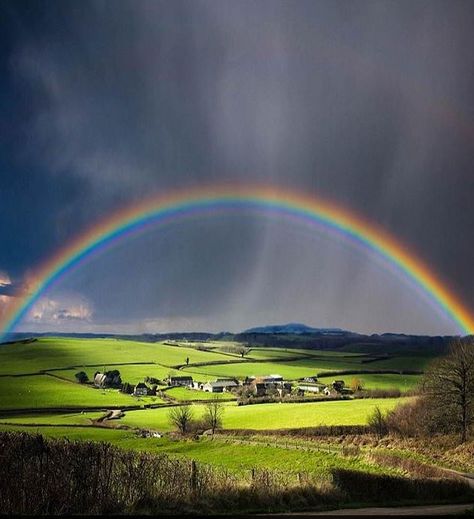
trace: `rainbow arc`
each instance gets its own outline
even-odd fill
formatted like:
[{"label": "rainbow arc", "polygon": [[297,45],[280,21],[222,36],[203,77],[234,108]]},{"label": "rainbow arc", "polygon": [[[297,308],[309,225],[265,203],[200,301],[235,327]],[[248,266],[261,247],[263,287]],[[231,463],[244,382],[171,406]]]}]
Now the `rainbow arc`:
[{"label": "rainbow arc", "polygon": [[16,299],[8,308],[0,324],[1,336],[13,331],[43,294],[73,269],[115,243],[156,224],[172,222],[184,217],[208,214],[217,215],[226,210],[256,210],[268,215],[274,215],[294,219],[319,227],[323,226],[329,231],[347,238],[378,254],[426,294],[441,311],[458,326],[460,333],[469,334],[474,331],[474,320],[469,310],[429,267],[401,243],[378,226],[368,221],[360,215],[325,199],[271,187],[261,186],[213,187],[176,191],[156,196],[120,210],[92,227],[60,250],[35,273],[27,295]]}]

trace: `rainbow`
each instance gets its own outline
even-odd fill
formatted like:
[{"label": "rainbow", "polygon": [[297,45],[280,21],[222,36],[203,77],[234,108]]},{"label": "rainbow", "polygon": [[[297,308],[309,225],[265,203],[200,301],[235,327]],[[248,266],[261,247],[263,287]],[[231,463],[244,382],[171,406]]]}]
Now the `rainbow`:
[{"label": "rainbow", "polygon": [[258,210],[270,215],[274,214],[322,227],[350,239],[379,255],[427,296],[445,315],[456,323],[462,333],[469,334],[474,331],[474,321],[469,310],[426,265],[405,247],[382,229],[358,215],[327,200],[303,194],[266,186],[250,186],[244,187],[209,187],[169,192],[164,195],[159,195],[122,209],[94,226],[61,249],[34,274],[26,295],[16,297],[6,311],[0,324],[1,336],[13,331],[43,294],[69,272],[84,262],[125,237],[141,232],[153,225],[175,221],[179,218],[231,210]]}]

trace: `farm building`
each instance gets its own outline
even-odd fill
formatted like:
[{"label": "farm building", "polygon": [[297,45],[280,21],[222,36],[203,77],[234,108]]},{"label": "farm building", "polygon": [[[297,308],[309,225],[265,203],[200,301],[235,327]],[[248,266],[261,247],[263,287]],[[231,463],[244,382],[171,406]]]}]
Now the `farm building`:
[{"label": "farm building", "polygon": [[176,386],[193,387],[193,378],[190,376],[172,376],[168,378],[168,385],[171,386]]},{"label": "farm building", "polygon": [[303,380],[305,382],[313,383],[317,383],[318,381],[318,379],[316,375],[312,376],[304,377]]},{"label": "farm building", "polygon": [[111,370],[113,371],[108,371],[104,373],[100,372],[96,372],[94,375],[94,385],[99,388],[113,387],[117,387],[121,386],[122,382],[119,370]]},{"label": "farm building", "polygon": [[272,374],[261,378],[263,378],[263,383],[282,383],[284,379],[283,378],[281,375],[277,374]]},{"label": "farm building", "polygon": [[302,392],[304,394],[305,392],[312,393],[318,393],[316,394],[322,393],[326,386],[322,384],[317,384],[307,382],[309,383],[302,383],[297,386],[298,392]]},{"label": "farm building", "polygon": [[202,390],[207,392],[218,393],[229,391],[236,388],[239,385],[237,381],[233,379],[219,379],[214,382],[208,382],[202,386]]},{"label": "farm building", "polygon": [[148,387],[145,383],[141,382],[135,386],[135,388],[133,394],[135,396],[147,396],[149,392],[149,388]]},{"label": "farm building", "polygon": [[339,396],[340,393],[334,387],[330,386],[326,386],[323,391],[324,395],[334,397]]}]

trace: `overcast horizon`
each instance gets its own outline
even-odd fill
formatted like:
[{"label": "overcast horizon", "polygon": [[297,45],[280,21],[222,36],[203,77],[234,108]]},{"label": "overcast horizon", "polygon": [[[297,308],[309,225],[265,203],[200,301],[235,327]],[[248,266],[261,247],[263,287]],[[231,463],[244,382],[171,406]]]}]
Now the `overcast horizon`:
[{"label": "overcast horizon", "polygon": [[[26,293],[33,273],[72,240],[113,212],[154,194],[200,186],[264,184],[329,200],[381,226],[421,259],[469,309],[474,309],[473,177],[474,139],[474,3],[467,1],[296,1],[122,0],[73,1],[5,0],[0,8],[0,319],[14,299]],[[279,216],[265,217],[250,211],[176,221],[123,240],[64,277],[37,302],[15,331],[137,334],[182,331],[235,332],[261,325],[300,322],[316,328],[339,328],[367,334],[388,332],[440,335],[460,334],[459,326],[428,297],[374,253],[343,240],[338,235],[309,228]]]}]

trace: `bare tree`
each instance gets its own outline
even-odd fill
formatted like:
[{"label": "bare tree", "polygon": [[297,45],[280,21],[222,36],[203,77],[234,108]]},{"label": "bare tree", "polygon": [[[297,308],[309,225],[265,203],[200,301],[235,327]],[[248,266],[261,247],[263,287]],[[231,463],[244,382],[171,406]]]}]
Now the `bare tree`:
[{"label": "bare tree", "polygon": [[469,430],[474,421],[474,338],[468,339],[455,339],[451,344],[447,355],[435,361],[426,372],[423,382],[423,391],[426,395],[432,412],[432,419],[440,421],[448,429],[461,432],[461,442],[465,442],[468,438]]},{"label": "bare tree", "polygon": [[191,421],[193,416],[191,405],[187,405],[177,406],[171,407],[168,415],[170,423],[176,427],[183,435],[187,432]]},{"label": "bare tree", "polygon": [[206,403],[206,406],[204,415],[204,419],[206,423],[212,431],[212,434],[214,434],[217,428],[221,427],[222,423],[222,417],[224,410],[223,404],[221,400],[215,395],[210,401]]}]

